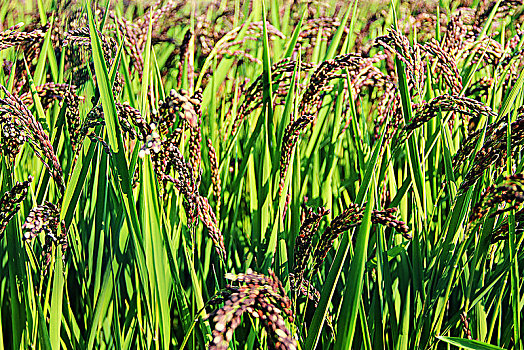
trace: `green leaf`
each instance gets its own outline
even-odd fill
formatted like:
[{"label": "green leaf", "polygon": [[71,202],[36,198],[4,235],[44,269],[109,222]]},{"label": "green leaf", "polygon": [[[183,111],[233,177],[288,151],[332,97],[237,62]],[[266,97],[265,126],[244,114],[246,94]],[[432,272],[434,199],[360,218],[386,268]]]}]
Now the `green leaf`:
[{"label": "green leaf", "polygon": [[344,32],[345,27],[351,13],[352,7],[356,9],[358,0],[354,0],[354,2],[349,6],[344,15],[337,30],[333,36],[323,61],[331,59],[336,56],[338,47],[341,39]]},{"label": "green leaf", "polygon": [[104,113],[104,118],[105,124],[108,129],[109,142],[113,153],[118,153],[122,145],[120,127],[118,122],[116,106],[113,92],[111,88],[109,75],[104,57],[101,40],[98,34],[97,27],[94,22],[94,19],[90,5],[86,3],[86,7],[88,12],[90,39],[91,39],[91,46],[93,57],[93,61],[97,78],[97,82],[100,93],[100,97]]},{"label": "green leaf", "polygon": [[[345,232],[342,236],[337,252],[323,285],[320,299],[309,328],[306,340],[304,345],[304,349],[309,350],[316,349],[321,333],[328,311],[328,307],[334,294],[336,286],[344,266],[344,263],[350,249],[349,232]],[[383,134],[374,146],[373,152],[371,157],[367,164],[365,173],[355,202],[360,205],[365,199],[371,184],[372,175],[379,166],[381,161],[379,156],[383,141]],[[351,326],[348,322],[348,327]]]},{"label": "green leaf", "polygon": [[52,349],[60,349],[60,334],[62,319],[62,306],[64,282],[62,255],[61,248],[58,246],[55,262],[55,267],[53,273],[53,287],[51,301],[51,306],[50,310],[51,314],[49,324],[49,332]]},{"label": "green leaf", "polygon": [[368,196],[368,200],[362,221],[357,235],[355,249],[347,276],[347,281],[353,282],[346,284],[346,288],[343,294],[343,298],[337,330],[337,339],[335,345],[335,349],[351,349],[353,343],[360,301],[362,297],[364,280],[363,279],[368,248],[371,224],[371,215],[374,202],[374,187],[372,186]]},{"label": "green leaf", "polygon": [[475,340],[453,337],[437,336],[438,339],[451,345],[454,345],[462,349],[475,350],[504,350],[503,348],[482,342]]}]

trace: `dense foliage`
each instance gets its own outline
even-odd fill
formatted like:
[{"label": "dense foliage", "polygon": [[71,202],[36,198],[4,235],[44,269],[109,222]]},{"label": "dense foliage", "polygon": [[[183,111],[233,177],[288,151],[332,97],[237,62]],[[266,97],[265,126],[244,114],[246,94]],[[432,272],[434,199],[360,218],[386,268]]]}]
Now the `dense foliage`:
[{"label": "dense foliage", "polygon": [[0,347],[11,349],[169,349],[316,349],[418,349],[455,348],[476,349],[523,348],[523,283],[524,167],[522,147],[524,138],[523,1],[293,1],[269,0],[208,2],[173,0],[150,3],[117,0],[96,2],[43,0],[0,3],[0,146],[1,150],[0,235]]}]

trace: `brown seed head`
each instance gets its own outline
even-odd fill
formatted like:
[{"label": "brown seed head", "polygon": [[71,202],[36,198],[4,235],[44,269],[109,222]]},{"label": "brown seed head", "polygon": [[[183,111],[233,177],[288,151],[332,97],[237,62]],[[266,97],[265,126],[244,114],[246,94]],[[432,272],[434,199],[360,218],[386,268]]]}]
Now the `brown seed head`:
[{"label": "brown seed head", "polygon": [[8,191],[6,191],[0,199],[0,240],[2,239],[4,231],[10,221],[18,211],[20,208],[20,203],[27,197],[28,189],[33,179],[30,175],[27,181],[21,182],[16,182],[14,186]]}]

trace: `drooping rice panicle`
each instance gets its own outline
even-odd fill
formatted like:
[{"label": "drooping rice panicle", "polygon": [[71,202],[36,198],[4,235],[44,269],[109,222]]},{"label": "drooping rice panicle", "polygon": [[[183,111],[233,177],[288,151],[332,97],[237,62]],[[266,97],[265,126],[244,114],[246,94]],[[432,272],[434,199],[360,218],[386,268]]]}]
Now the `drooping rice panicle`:
[{"label": "drooping rice panicle", "polygon": [[[65,116],[68,124],[68,128],[74,150],[78,140],[78,136],[81,126],[79,107],[79,103],[83,100],[83,97],[76,94],[77,87],[73,85],[50,83],[44,83],[46,84],[36,86],[35,89],[38,94],[41,103],[44,109],[50,108],[55,101],[59,101],[62,104],[66,104],[66,111]],[[21,101],[29,107],[33,103],[33,98],[31,92],[27,92],[20,96]]]},{"label": "drooping rice panicle", "polygon": [[290,283],[296,291],[297,293],[306,297],[313,302],[313,306],[317,307],[320,300],[320,292],[313,286],[311,282],[306,280],[303,278],[300,280],[297,279],[294,273],[289,274],[290,279]]},{"label": "drooping rice panicle", "polygon": [[[126,133],[132,139],[138,138],[140,140],[144,140],[146,136],[150,133],[150,128],[147,124],[139,111],[126,103],[121,103],[117,102],[115,105],[117,111],[119,123],[124,133]],[[104,114],[103,109],[101,104],[99,104],[90,111],[82,123],[81,127],[75,132],[73,132],[72,143],[73,149],[75,150],[89,132],[89,129],[93,128],[98,125],[105,125]],[[131,124],[131,123],[137,127],[139,132],[137,133]]]},{"label": "drooping rice panicle", "polygon": [[456,13],[452,14],[450,19],[446,26],[446,32],[444,38],[442,42],[442,49],[450,55],[456,59],[460,51],[462,51],[467,43],[472,41],[474,36],[473,29],[471,26],[464,23],[465,19],[468,15],[467,10],[461,7]]},{"label": "drooping rice panicle", "polygon": [[287,297],[282,285],[271,269],[268,276],[262,275],[248,269],[246,274],[226,274],[226,278],[234,282],[239,282],[239,286],[228,285],[222,293],[221,301],[225,304],[221,307],[204,316],[214,324],[210,349],[228,349],[235,330],[240,324],[244,313],[248,314],[252,317],[258,319],[267,332],[269,349],[297,349],[297,345],[285,323],[285,317],[292,323],[294,315],[291,306],[291,300]]},{"label": "drooping rice panicle", "polygon": [[196,124],[190,128],[189,151],[189,162],[192,168],[194,177],[198,180],[200,178],[202,157],[201,153],[202,133],[201,127],[202,119],[202,112],[201,108],[202,98],[202,91],[198,90],[189,100],[188,103],[183,104],[184,114],[191,114],[190,119],[195,120]]},{"label": "drooping rice panicle", "polygon": [[[339,235],[353,227],[357,226],[361,223],[364,213],[365,207],[352,202],[342,213],[335,217],[322,234],[313,253],[313,270],[317,270],[323,263],[327,254],[332,247],[335,240]],[[380,224],[393,229],[407,239],[412,239],[409,233],[410,229],[405,222],[398,220],[394,215],[398,208],[389,208],[384,210],[373,210],[371,214],[371,222],[374,224]]]},{"label": "drooping rice panicle", "polygon": [[[259,21],[243,24],[226,32],[214,33],[212,41],[213,43],[208,42],[207,39],[211,36],[200,33],[195,34],[199,37],[200,42],[202,45],[202,51],[204,55],[208,55],[215,51],[218,58],[221,58],[225,56],[238,57],[257,63],[261,63],[258,58],[252,55],[247,48],[237,49],[232,52],[232,47],[243,46],[246,42],[259,40],[263,33],[263,22]],[[269,22],[266,22],[266,26],[268,33],[269,39],[277,38],[284,39],[285,35],[283,34]],[[245,29],[245,35],[241,38],[237,35]]]},{"label": "drooping rice panicle", "polygon": [[154,121],[157,125],[162,134],[168,134],[168,129],[175,125],[177,115],[192,128],[196,128],[200,122],[199,119],[201,99],[201,92],[197,92],[192,97],[185,89],[178,92],[176,90],[172,89],[167,97],[165,101],[159,101],[159,111]]},{"label": "drooping rice panicle", "polygon": [[42,30],[35,30],[30,32],[18,31],[24,24],[23,23],[19,23],[1,32],[0,33],[0,51],[17,45],[35,42],[38,41],[38,42],[42,40],[45,34]]},{"label": "drooping rice panicle", "polygon": [[[317,17],[309,19],[302,24],[301,30],[298,36],[297,44],[295,46],[294,53],[297,54],[299,50],[304,53],[304,57],[306,60],[310,60],[313,52],[313,50],[319,39],[323,42],[329,42],[337,30],[341,25],[340,21],[335,17]],[[348,35],[350,30],[347,25],[343,27],[343,35]]]},{"label": "drooping rice panicle", "polygon": [[[188,217],[189,226],[192,227],[197,224],[199,218],[207,228],[216,250],[221,259],[226,262],[226,253],[223,235],[218,226],[218,222],[216,216],[207,199],[201,196],[198,191],[198,186],[201,180],[195,177],[192,166],[185,161],[183,156],[178,148],[169,140],[163,140],[160,134],[156,132],[156,127],[152,127],[152,135],[149,135],[144,146],[140,152],[142,157],[146,154],[150,154],[159,181],[163,183],[172,182],[180,193],[184,195],[185,200],[184,204]],[[171,170],[178,174],[178,179],[170,175]]]},{"label": "drooping rice panicle", "polygon": [[210,167],[211,173],[211,178],[213,189],[214,196],[216,203],[216,215],[220,218],[221,194],[221,182],[219,170],[219,163],[216,151],[212,144],[211,138],[209,139],[207,144],[209,152]]},{"label": "drooping rice panicle", "polygon": [[[313,64],[301,63],[289,58],[286,58],[272,65],[271,70],[273,79],[272,84],[275,94],[273,95],[278,95],[279,88],[283,90],[281,95],[287,96],[289,86],[295,67],[302,72],[307,72],[311,70],[315,67]],[[246,91],[243,92],[245,96],[232,125],[232,134],[235,134],[238,129],[245,118],[251,114],[256,109],[261,107],[263,100],[264,83],[263,74],[260,74],[257,78],[249,87]]]},{"label": "drooping rice panicle", "polygon": [[185,3],[170,0],[162,4],[162,1],[158,1],[151,6],[142,16],[131,21],[123,17],[117,17],[112,15],[115,19],[118,29],[122,33],[126,51],[131,55],[131,65],[142,78],[144,64],[142,54],[145,48],[147,36],[150,24],[152,26],[154,33],[152,33],[152,40],[158,41],[171,41],[166,37],[159,35],[164,27],[158,23],[165,17],[169,17],[170,13],[178,11]]},{"label": "drooping rice panicle", "polygon": [[502,184],[489,186],[484,192],[481,199],[474,207],[471,212],[469,220],[471,223],[482,219],[491,209],[496,209],[491,216],[499,215],[512,209],[517,209],[524,201],[524,174],[516,174],[507,177]]},{"label": "drooping rice panicle", "polygon": [[[34,67],[33,61],[39,56],[42,42],[46,33],[49,29],[49,25],[35,27],[34,29],[28,28],[21,32],[20,28],[25,24],[19,23],[0,33],[0,51],[13,47],[22,52],[23,52],[23,58],[18,59],[13,62],[9,61],[4,61],[10,63],[10,68],[14,67],[15,62],[17,68],[14,74],[13,87],[12,89],[13,93],[17,93],[23,90],[28,90],[28,84],[27,73],[25,66],[26,62],[30,70],[35,68]],[[13,71],[9,71],[10,75]]]},{"label": "drooping rice panicle", "polygon": [[465,312],[464,312],[460,314],[460,317],[464,334],[465,334],[465,337],[470,340],[472,339],[472,334],[470,328],[469,321],[471,320],[467,317],[467,313]]},{"label": "drooping rice panicle", "polygon": [[50,173],[56,184],[60,193],[63,194],[65,189],[64,181],[62,175],[62,169],[54,151],[48,135],[44,130],[41,124],[33,115],[23,102],[17,97],[12,95],[6,88],[0,85],[5,95],[0,101],[0,122],[9,124],[19,133],[15,136],[26,138],[37,156],[44,164]]},{"label": "drooping rice panicle", "polygon": [[[89,66],[91,63],[91,45],[90,32],[88,27],[80,27],[71,30],[66,33],[62,45],[67,48],[67,52],[72,54],[68,56],[68,61],[71,66],[72,76],[72,84],[78,86],[83,86],[90,77],[89,70],[93,71]],[[115,39],[109,36],[103,34],[97,30],[97,34],[101,40],[103,54],[107,67],[112,66],[116,57],[118,45]],[[115,81],[112,87],[113,92],[115,96],[119,95],[123,87],[123,79],[117,69]]]},{"label": "drooping rice panicle", "polygon": [[413,91],[410,95],[414,95],[422,90],[421,88],[425,82],[424,75],[425,77],[425,67],[421,61],[420,44],[411,45],[405,36],[394,29],[389,29],[387,34],[379,37],[375,39],[375,45],[381,45],[388,51],[393,54],[405,64],[408,81],[408,88]]},{"label": "drooping rice panicle", "polygon": [[512,12],[519,6],[523,4],[523,0],[503,0],[498,3],[494,1],[490,2],[481,2],[477,8],[475,14],[475,20],[473,25],[476,30],[480,31],[483,25],[486,21],[493,11],[496,5],[498,5],[494,18],[503,18],[507,16]]},{"label": "drooping rice panicle", "polygon": [[289,124],[285,129],[281,147],[280,166],[280,192],[282,191],[292,152],[294,151],[300,132],[313,122],[322,101],[321,93],[339,70],[346,68],[357,70],[359,67],[360,56],[351,54],[337,56],[333,59],[322,62],[317,68],[313,74],[307,88],[302,97],[298,107],[298,116],[295,120],[291,120]]},{"label": "drooping rice panicle", "polygon": [[[71,30],[66,33],[62,45],[65,46],[73,45],[81,47],[90,52],[91,46],[90,32],[88,27],[82,27],[75,29]],[[104,58],[110,66],[112,64],[116,54],[117,48],[117,43],[113,38],[103,35],[99,32],[97,32],[101,40],[102,47]]]},{"label": "drooping rice panicle", "polygon": [[[506,164],[507,152],[507,123],[500,121],[487,129],[491,132],[487,133],[482,148],[476,154],[469,171],[466,175],[459,189],[464,190],[472,186],[483,173],[487,169],[492,165],[494,165],[499,168]],[[524,114],[520,109],[515,121],[511,123],[511,153],[514,154],[522,146],[524,139]],[[466,149],[460,155],[470,154],[472,150]],[[470,149],[473,147],[473,143],[469,142]]]},{"label": "drooping rice panicle", "polygon": [[21,182],[16,182],[14,186],[8,191],[6,191],[0,199],[0,241],[3,237],[4,231],[7,226],[9,222],[20,209],[20,203],[27,197],[28,189],[33,179],[33,177],[29,175],[28,180]]},{"label": "drooping rice panicle", "polygon": [[413,120],[410,121],[405,127],[406,130],[411,130],[416,129],[436,116],[437,113],[442,112],[456,112],[470,117],[483,115],[489,117],[496,117],[496,114],[489,107],[482,103],[473,99],[445,94],[434,98],[428,102],[418,106],[415,108]]},{"label": "drooping rice panicle", "polygon": [[300,230],[296,238],[294,256],[295,260],[294,265],[294,274],[296,283],[300,284],[304,274],[312,249],[312,239],[316,232],[323,217],[329,213],[329,211],[323,207],[318,208],[316,213],[312,208],[304,207],[303,209],[304,213],[304,217],[301,224]]},{"label": "drooping rice panicle", "polygon": [[[46,276],[52,256],[52,250],[53,246],[60,246],[64,260],[68,245],[68,240],[66,228],[60,221],[60,207],[46,201],[45,203],[34,208],[30,211],[22,227],[24,232],[23,239],[25,241],[31,241],[40,235],[43,235],[45,241],[42,250],[42,256],[43,260],[42,265],[42,274]],[[59,226],[61,226],[61,231],[59,234]]]},{"label": "drooping rice panicle", "polygon": [[462,89],[462,79],[459,72],[454,58],[443,50],[443,49],[437,41],[433,39],[429,41],[422,46],[422,49],[434,56],[437,62],[437,70],[443,78],[446,83],[452,94],[458,96]]},{"label": "drooping rice panicle", "polygon": [[[180,58],[178,67],[179,71],[179,73],[177,79],[177,87],[180,88],[182,84],[182,78],[184,70],[183,69],[183,65],[188,55],[189,44],[193,37],[193,34],[191,30],[188,30],[184,36],[184,37],[179,50],[179,54]],[[188,71],[194,70],[194,68],[190,67],[189,67]],[[192,80],[191,78],[190,81]]]},{"label": "drooping rice panicle", "polygon": [[[508,239],[509,235],[509,221],[507,215],[502,221],[493,231],[491,237],[491,243],[494,244],[500,241]],[[514,216],[515,220],[515,233],[520,235],[520,234],[524,233],[524,208],[515,212]]]}]

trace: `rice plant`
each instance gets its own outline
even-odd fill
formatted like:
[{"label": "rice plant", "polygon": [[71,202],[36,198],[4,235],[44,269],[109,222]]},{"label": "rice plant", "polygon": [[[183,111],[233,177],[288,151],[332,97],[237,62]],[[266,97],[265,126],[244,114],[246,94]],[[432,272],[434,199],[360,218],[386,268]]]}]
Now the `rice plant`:
[{"label": "rice plant", "polygon": [[13,349],[512,349],[523,350],[524,202],[524,30],[524,4],[522,0],[354,1],[221,0],[95,1],[21,0],[0,3],[0,348]]}]

